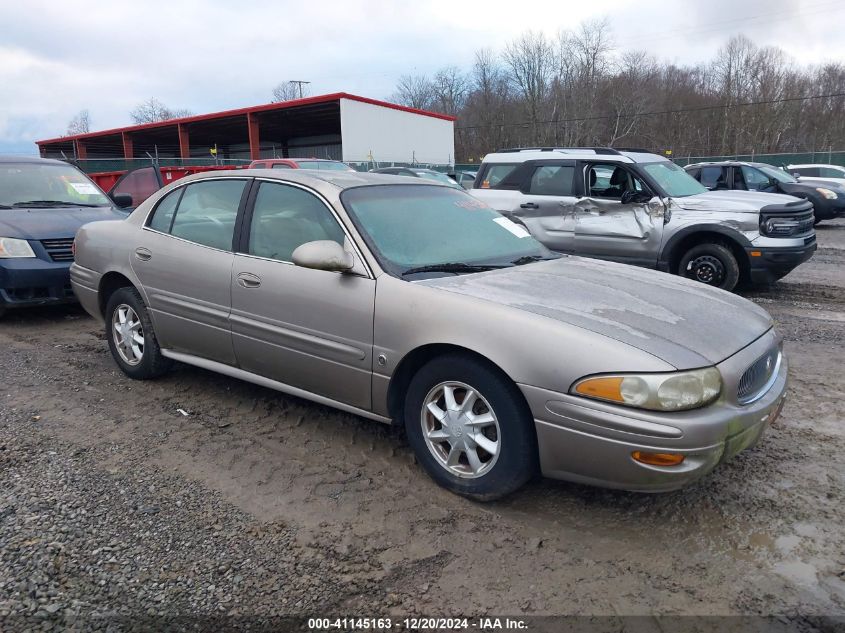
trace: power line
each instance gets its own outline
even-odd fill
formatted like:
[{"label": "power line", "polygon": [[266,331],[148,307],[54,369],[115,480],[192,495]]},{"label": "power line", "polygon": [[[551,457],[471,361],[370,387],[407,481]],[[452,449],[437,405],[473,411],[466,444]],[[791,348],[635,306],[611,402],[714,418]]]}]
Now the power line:
[{"label": "power line", "polygon": [[711,110],[721,110],[736,107],[742,107],[812,100],[819,99],[845,97],[845,92],[785,98],[727,104],[712,105],[689,108],[683,108],[627,114],[593,116],[551,120],[544,120],[535,122],[529,121],[510,123],[477,125],[456,127],[459,131],[464,130],[494,128],[527,127],[537,124],[559,124],[614,119],[624,119],[641,117],[704,111]]}]

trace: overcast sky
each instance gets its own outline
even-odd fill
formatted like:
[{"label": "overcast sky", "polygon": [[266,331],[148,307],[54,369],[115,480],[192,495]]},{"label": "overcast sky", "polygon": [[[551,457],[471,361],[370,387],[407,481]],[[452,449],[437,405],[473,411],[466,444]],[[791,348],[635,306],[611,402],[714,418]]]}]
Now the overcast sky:
[{"label": "overcast sky", "polygon": [[90,111],[92,131],[130,124],[129,110],[152,95],[173,108],[188,108],[197,114],[269,102],[273,86],[283,80],[311,80],[310,94],[344,91],[374,98],[388,98],[401,74],[430,73],[446,64],[469,68],[476,50],[488,46],[498,50],[526,29],[542,30],[551,35],[591,18],[610,17],[616,50],[645,49],[661,58],[684,64],[707,60],[732,34],[743,33],[761,45],[779,45],[801,65],[845,60],[845,2],[825,0],[705,0],[608,0],[590,3],[558,0],[410,0],[320,0],[315,2],[279,0],[142,0],[0,0],[0,153],[35,153],[33,141],[62,135],[74,114],[85,107]]}]

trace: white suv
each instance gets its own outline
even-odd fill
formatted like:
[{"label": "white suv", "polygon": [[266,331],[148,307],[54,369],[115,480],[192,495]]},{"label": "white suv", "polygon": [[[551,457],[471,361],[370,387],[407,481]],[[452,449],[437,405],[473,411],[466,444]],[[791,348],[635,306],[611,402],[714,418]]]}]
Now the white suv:
[{"label": "white suv", "polygon": [[709,191],[680,167],[661,156],[642,150],[621,150],[609,148],[515,148],[486,155],[470,193],[529,230],[533,236],[553,250],[655,268],[732,291],[739,281],[774,282],[811,257],[816,248],[812,203],[785,195],[744,191]]}]

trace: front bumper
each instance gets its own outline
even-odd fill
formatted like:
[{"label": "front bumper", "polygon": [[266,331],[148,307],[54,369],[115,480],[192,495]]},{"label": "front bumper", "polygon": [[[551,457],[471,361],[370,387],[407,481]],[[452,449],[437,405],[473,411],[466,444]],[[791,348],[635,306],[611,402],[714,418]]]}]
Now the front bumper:
[{"label": "front bumper", "polygon": [[763,247],[753,246],[745,248],[748,256],[750,278],[753,283],[771,283],[783,277],[799,265],[809,260],[817,249],[817,242],[814,235],[806,240],[802,246],[778,247]]},{"label": "front bumper", "polygon": [[[724,380],[723,394],[718,401],[702,409],[675,413],[648,412],[519,384],[534,414],[542,473],[547,477],[630,491],[659,492],[674,490],[685,486],[707,474],[719,464],[756,443],[769,423],[777,416],[786,390],[788,367],[784,356],[774,383],[754,403],[743,406],[737,402],[736,391],[740,376],[756,360],[780,342],[771,330],[752,344],[718,365]],[[676,467],[654,467],[635,461],[631,455],[634,451],[682,453],[686,459]]]},{"label": "front bumper", "polygon": [[6,308],[30,307],[51,304],[73,302],[75,298],[70,285],[69,270],[70,262],[54,262],[35,257],[36,258],[16,258],[0,259],[0,304]]}]

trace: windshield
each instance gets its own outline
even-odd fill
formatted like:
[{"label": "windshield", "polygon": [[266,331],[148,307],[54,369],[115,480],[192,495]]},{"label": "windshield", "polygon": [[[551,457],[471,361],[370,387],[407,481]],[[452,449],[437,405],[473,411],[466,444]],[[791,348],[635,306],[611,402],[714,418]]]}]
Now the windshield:
[{"label": "windshield", "polygon": [[304,169],[330,170],[347,171],[355,171],[343,162],[333,161],[297,161],[299,168]]},{"label": "windshield", "polygon": [[767,176],[784,183],[794,183],[798,182],[795,178],[783,170],[767,165],[754,165]]},{"label": "windshield", "polygon": [[445,264],[464,264],[470,266],[507,266],[535,259],[556,257],[532,237],[526,230],[461,190],[423,185],[384,185],[359,187],[344,191],[341,196],[343,204],[384,268],[396,276],[414,269]]},{"label": "windshield", "polygon": [[452,186],[456,186],[457,182],[445,174],[433,171],[419,170],[414,172],[420,177]]},{"label": "windshield", "polygon": [[0,168],[0,207],[57,207],[80,206],[111,206],[111,202],[96,185],[72,165],[47,163],[1,163]]},{"label": "windshield", "polygon": [[684,197],[707,192],[708,190],[680,167],[668,160],[654,163],[644,164],[642,167],[664,192],[667,197]]}]

